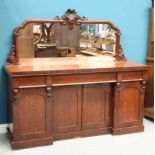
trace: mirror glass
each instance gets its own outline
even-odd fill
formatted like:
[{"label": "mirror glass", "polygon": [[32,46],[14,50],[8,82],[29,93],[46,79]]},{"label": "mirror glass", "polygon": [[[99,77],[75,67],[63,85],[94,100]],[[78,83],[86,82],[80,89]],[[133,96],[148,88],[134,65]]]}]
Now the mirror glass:
[{"label": "mirror glass", "polygon": [[24,29],[20,29],[20,34],[18,37],[18,47],[19,58],[27,58],[50,57],[72,57],[99,56],[114,56],[114,55],[116,51],[116,39],[115,30],[112,29],[110,25],[104,24],[83,24],[79,26],[78,25],[74,25],[73,29],[69,29],[68,25],[64,25],[57,23],[31,23],[26,25]]},{"label": "mirror glass", "polygon": [[90,56],[101,56],[107,54],[105,55],[111,54],[111,55],[115,54],[115,47],[116,39],[115,32],[111,27],[111,26],[104,24],[83,24],[85,25],[81,25],[80,30],[80,53]]}]

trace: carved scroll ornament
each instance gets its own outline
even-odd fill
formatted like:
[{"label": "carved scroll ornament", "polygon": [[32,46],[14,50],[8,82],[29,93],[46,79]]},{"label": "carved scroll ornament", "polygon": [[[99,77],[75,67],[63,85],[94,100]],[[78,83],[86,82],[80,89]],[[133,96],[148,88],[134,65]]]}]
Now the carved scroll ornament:
[{"label": "carved scroll ornament", "polygon": [[78,21],[88,20],[84,17],[81,17],[78,15],[77,14],[75,10],[76,9],[69,9],[64,13],[66,14],[61,17],[58,16],[54,18],[57,20],[64,20],[63,24],[66,25],[68,25],[70,29],[73,29],[73,26],[76,25],[80,25],[80,22]]},{"label": "carved scroll ornament", "polygon": [[12,45],[11,51],[7,60],[8,63],[13,64],[17,64],[18,62],[16,55],[15,49],[15,45]]}]

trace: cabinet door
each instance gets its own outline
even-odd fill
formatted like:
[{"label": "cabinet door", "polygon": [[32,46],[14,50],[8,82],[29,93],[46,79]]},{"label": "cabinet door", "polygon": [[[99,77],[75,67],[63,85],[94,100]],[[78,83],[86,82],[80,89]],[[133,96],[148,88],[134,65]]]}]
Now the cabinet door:
[{"label": "cabinet door", "polygon": [[111,103],[110,94],[110,85],[108,84],[92,84],[90,85],[84,85],[83,88],[83,103],[82,107],[83,111],[82,116],[82,129],[84,130],[101,128],[105,128],[109,126],[109,108]]},{"label": "cabinet door", "polygon": [[141,82],[127,82],[123,83],[117,83],[116,89],[115,92],[115,98],[114,117],[114,128],[119,128],[137,126],[142,125],[143,119],[143,108],[144,92],[144,88],[146,88],[141,85]]},{"label": "cabinet door", "polygon": [[81,86],[60,86],[56,87],[53,87],[52,90],[52,97],[53,109],[52,115],[53,121],[52,120],[53,131],[51,132],[56,133],[62,133],[66,132],[77,131],[81,130],[81,90],[82,92]]},{"label": "cabinet door", "polygon": [[16,89],[13,91],[14,95],[13,110],[13,128],[14,140],[22,140],[33,139],[38,138],[47,137],[51,135],[51,120],[50,122],[51,116],[50,117],[51,111],[51,106],[50,102],[46,101],[49,99],[46,96],[47,91],[46,88],[30,88],[26,89]]}]

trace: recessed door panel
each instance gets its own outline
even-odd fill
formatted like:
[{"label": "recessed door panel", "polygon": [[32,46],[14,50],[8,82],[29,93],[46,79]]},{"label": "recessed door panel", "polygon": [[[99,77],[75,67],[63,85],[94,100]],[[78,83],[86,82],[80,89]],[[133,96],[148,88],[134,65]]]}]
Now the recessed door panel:
[{"label": "recessed door panel", "polygon": [[82,122],[82,126],[83,130],[92,129],[103,128],[109,126],[109,115],[110,99],[110,86],[107,84],[94,84],[90,85],[84,85],[83,92],[83,111]]},{"label": "recessed door panel", "polygon": [[139,82],[128,82],[124,83],[121,83],[118,89],[116,94],[115,97],[115,104],[114,121],[114,126],[115,128],[128,127],[140,125],[142,125],[143,115],[143,105],[144,93],[141,89],[141,83]]},{"label": "recessed door panel", "polygon": [[26,89],[22,89],[16,90],[16,101],[13,102],[13,122],[15,122],[14,125],[14,140],[23,140],[35,138],[40,138],[45,137],[51,135],[51,125],[49,120],[51,119],[51,103],[47,103],[46,92],[46,88],[28,88]]},{"label": "recessed door panel", "polygon": [[53,111],[52,113],[53,117],[53,122],[52,120],[53,126],[53,132],[56,133],[60,133],[72,131],[76,131],[81,130],[81,89],[82,91],[81,86],[61,86],[57,87],[53,87],[52,91]]}]

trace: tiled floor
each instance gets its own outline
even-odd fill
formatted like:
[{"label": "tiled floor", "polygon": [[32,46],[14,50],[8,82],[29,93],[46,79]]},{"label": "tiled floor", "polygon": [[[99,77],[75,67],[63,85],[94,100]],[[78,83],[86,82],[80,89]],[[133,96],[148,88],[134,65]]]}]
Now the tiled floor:
[{"label": "tiled floor", "polygon": [[144,118],[145,132],[141,133],[131,134],[121,136],[117,136],[107,135],[93,137],[83,138],[79,138],[54,142],[54,145],[52,145],[40,147],[28,149],[16,150],[12,151],[7,136],[3,134],[1,135],[0,136],[0,155],[153,155],[153,137],[154,137],[153,133],[154,123],[145,119]]}]

